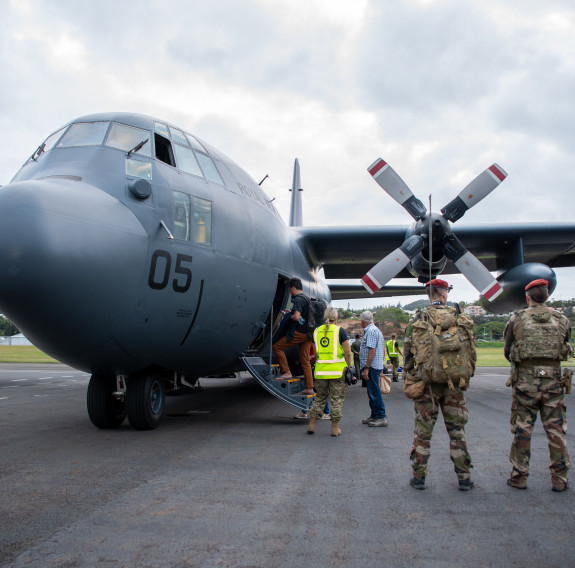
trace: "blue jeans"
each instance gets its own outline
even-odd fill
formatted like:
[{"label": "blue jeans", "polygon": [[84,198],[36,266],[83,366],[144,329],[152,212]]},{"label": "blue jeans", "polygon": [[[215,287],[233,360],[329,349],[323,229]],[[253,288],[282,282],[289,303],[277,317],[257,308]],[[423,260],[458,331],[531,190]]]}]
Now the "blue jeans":
[{"label": "blue jeans", "polygon": [[371,409],[371,417],[375,419],[386,417],[386,411],[379,385],[379,377],[381,370],[375,369],[372,366],[369,370],[369,379],[366,383],[369,400],[369,404]]}]

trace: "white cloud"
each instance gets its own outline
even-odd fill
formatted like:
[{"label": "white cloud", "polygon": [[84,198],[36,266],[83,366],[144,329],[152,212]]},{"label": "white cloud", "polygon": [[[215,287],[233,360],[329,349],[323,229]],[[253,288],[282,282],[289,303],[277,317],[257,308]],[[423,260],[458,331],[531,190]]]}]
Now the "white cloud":
[{"label": "white cloud", "polygon": [[574,174],[575,122],[570,95],[575,91],[575,9],[569,1],[503,0],[466,3],[455,0],[384,1],[302,0],[126,1],[63,0],[48,4],[39,0],[13,0],[4,7],[0,54],[3,88],[0,97],[0,127],[9,140],[0,157],[0,183],[6,183],[47,134],[76,116],[100,111],[125,110],[147,113],[180,124],[233,158],[257,180],[270,175],[264,187],[287,218],[293,159],[299,157],[304,191],[304,220],[309,224],[408,224],[408,214],[379,189],[365,170],[378,155],[387,159],[425,203],[431,192],[435,210],[444,205],[484,168],[497,161],[510,176],[486,201],[468,213],[459,223],[526,221],[570,222]]}]

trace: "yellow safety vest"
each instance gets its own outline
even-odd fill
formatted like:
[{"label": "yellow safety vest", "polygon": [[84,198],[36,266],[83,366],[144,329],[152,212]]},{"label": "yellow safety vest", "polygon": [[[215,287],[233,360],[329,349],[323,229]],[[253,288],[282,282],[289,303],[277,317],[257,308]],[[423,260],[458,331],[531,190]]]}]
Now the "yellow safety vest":
[{"label": "yellow safety vest", "polygon": [[329,325],[327,333],[324,338],[324,331],[327,326],[323,325],[314,330],[314,341],[316,348],[317,357],[314,374],[316,379],[337,379],[341,377],[346,364],[343,347],[339,344],[339,333],[340,327],[335,325]]},{"label": "yellow safety vest", "polygon": [[399,351],[396,351],[396,345],[395,347],[396,340],[389,340],[387,343],[387,348],[388,356],[391,357],[395,357],[399,355]]}]

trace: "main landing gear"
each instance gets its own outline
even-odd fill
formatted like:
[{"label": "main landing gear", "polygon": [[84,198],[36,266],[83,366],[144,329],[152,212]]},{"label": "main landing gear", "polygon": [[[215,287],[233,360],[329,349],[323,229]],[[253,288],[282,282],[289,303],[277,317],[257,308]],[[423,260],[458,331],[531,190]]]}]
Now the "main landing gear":
[{"label": "main landing gear", "polygon": [[122,424],[126,416],[133,427],[140,430],[147,430],[154,429],[161,423],[165,410],[165,383],[162,377],[152,372],[146,372],[132,375],[127,380],[128,389],[123,377],[119,378],[113,375],[92,375],[88,386],[87,399],[88,412],[90,419],[95,426],[102,429],[117,428]]}]

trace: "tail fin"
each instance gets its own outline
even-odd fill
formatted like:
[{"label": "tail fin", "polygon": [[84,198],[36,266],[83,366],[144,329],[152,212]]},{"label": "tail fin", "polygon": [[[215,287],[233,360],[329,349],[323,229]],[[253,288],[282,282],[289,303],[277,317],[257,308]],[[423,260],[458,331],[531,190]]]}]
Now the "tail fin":
[{"label": "tail fin", "polygon": [[298,158],[295,159],[292,187],[289,191],[292,191],[290,213],[289,222],[289,226],[303,226],[302,201],[301,193],[303,190],[301,187],[300,171]]}]

